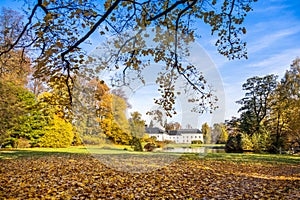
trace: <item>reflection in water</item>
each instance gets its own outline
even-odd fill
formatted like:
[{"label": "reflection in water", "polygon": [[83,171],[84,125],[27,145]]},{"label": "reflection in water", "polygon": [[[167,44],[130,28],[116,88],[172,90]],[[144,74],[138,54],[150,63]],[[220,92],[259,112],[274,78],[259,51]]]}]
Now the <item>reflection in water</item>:
[{"label": "reflection in water", "polygon": [[182,147],[172,148],[168,147],[170,148],[165,148],[161,151],[165,152],[180,153],[224,153],[225,151],[225,149],[223,148],[204,147],[198,147],[194,148]]}]

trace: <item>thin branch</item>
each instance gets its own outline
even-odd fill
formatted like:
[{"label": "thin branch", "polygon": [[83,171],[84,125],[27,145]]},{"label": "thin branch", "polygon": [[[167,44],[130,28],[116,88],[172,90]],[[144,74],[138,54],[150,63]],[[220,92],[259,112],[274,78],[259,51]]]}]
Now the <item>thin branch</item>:
[{"label": "thin branch", "polygon": [[177,69],[178,73],[184,77],[189,84],[201,94],[203,95],[205,93],[199,89],[190,79],[185,73],[181,71],[178,65],[178,58],[177,51],[178,39],[178,35],[177,31],[179,26],[179,21],[181,17],[186,11],[194,6],[197,2],[197,0],[195,0],[184,9],[179,13],[177,18],[176,23],[175,32],[176,30],[175,37],[175,64],[174,64]]},{"label": "thin branch", "polygon": [[31,24],[32,20],[33,17],[36,11],[39,6],[39,4],[36,4],[33,9],[28,19],[28,21],[24,27],[22,31],[19,35],[15,42],[12,44],[10,46],[7,50],[1,52],[0,55],[1,56],[11,51],[19,42],[21,38],[22,38],[26,31],[29,25]]},{"label": "thin branch", "polygon": [[101,23],[105,21],[106,19],[118,5],[121,1],[122,0],[116,0],[114,3],[106,12],[94,25],[88,32],[73,45],[70,47],[65,51],[61,53],[62,58],[66,57],[64,56],[71,52],[75,49],[79,47],[78,46],[86,40],[94,33]]},{"label": "thin branch", "polygon": [[188,1],[186,0],[181,0],[183,1],[178,1],[168,8],[162,12],[153,17],[151,17],[147,20],[150,21],[154,21],[159,18],[169,13],[178,6],[178,5],[183,4]]}]

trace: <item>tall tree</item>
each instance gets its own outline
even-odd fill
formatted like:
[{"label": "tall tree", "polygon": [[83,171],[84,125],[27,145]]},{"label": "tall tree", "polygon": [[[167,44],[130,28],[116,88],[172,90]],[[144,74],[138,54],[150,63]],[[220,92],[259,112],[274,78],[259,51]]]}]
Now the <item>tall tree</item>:
[{"label": "tall tree", "polygon": [[[20,50],[21,49],[16,49],[0,55],[0,80],[9,81],[14,83],[20,86],[25,86],[28,82],[29,75],[31,71],[30,64],[30,60],[24,51]],[[2,8],[0,16],[0,51],[4,50],[12,45],[15,40],[16,40],[22,29],[22,16],[15,11],[3,8]]]},{"label": "tall tree", "polygon": [[218,123],[214,123],[216,124],[213,124],[212,131],[212,143],[217,143],[222,133],[222,124]]},{"label": "tall tree", "polygon": [[[255,0],[232,1],[224,0],[220,2],[213,0],[206,1],[198,0],[152,0],[148,1],[110,0],[99,1],[77,0],[35,0],[33,1],[24,1],[27,9],[24,14],[27,18],[17,34],[9,44],[0,49],[0,57],[13,51],[30,49],[34,48],[35,77],[39,77],[45,80],[52,81],[46,77],[58,77],[66,74],[67,80],[63,83],[67,85],[70,98],[72,95],[72,80],[78,72],[86,67],[84,64],[88,57],[82,47],[95,33],[102,35],[107,34],[120,36],[116,42],[112,42],[116,51],[95,68],[96,72],[106,67],[114,71],[122,67],[123,69],[121,75],[127,75],[129,71],[134,73],[143,81],[140,71],[147,66],[148,60],[143,58],[152,57],[155,62],[163,64],[163,71],[158,75],[157,82],[161,87],[160,92],[162,97],[155,101],[165,109],[168,116],[176,113],[174,107],[176,95],[174,89],[175,80],[181,77],[186,81],[188,89],[192,89],[197,95],[197,99],[194,99],[199,112],[203,112],[204,108],[216,109],[214,103],[216,99],[208,87],[204,78],[195,66],[181,62],[182,53],[186,50],[185,45],[194,40],[196,33],[192,22],[199,20],[211,26],[211,32],[219,37],[216,43],[219,52],[230,59],[247,57],[245,43],[239,37],[247,32],[242,24],[247,13],[252,10],[252,4]],[[154,47],[147,47],[145,40],[150,38],[146,27],[154,27],[152,37]],[[120,79],[124,85],[131,81],[123,78]],[[125,32],[131,29],[131,35]],[[71,103],[73,98],[68,99]]]},{"label": "tall tree", "polygon": [[246,83],[243,84],[243,88],[246,92],[245,97],[236,102],[242,105],[242,106],[239,110],[240,113],[242,110],[241,119],[241,127],[242,131],[246,132],[246,133],[251,135],[259,132],[262,126],[262,122],[269,114],[271,106],[272,101],[271,97],[277,85],[277,76],[273,75],[269,75],[262,77],[254,77],[247,79]]},{"label": "tall tree", "polygon": [[12,137],[16,138],[21,137],[26,135],[26,128],[23,126],[26,122],[31,111],[32,106],[35,104],[35,100],[33,94],[23,87],[17,85],[11,82],[7,82],[2,80],[0,80],[0,137],[0,146],[2,142],[3,143],[6,138]]},{"label": "tall tree", "polygon": [[210,144],[211,142],[212,137],[211,134],[211,129],[207,123],[203,123],[205,124],[202,124],[202,126],[201,130],[203,134],[204,139],[204,143],[206,144]]},{"label": "tall tree", "polygon": [[146,121],[142,120],[141,115],[139,112],[135,111],[136,112],[131,113],[131,118],[129,119],[130,129],[130,130],[132,137],[131,145],[132,145],[135,151],[143,151],[142,145],[141,143],[141,139],[144,137],[145,133],[145,122]]},{"label": "tall tree", "polygon": [[220,144],[226,144],[226,143],[228,139],[228,133],[227,128],[224,124],[220,124],[221,126],[221,132],[219,138],[217,139],[217,143]]},{"label": "tall tree", "polygon": [[131,118],[129,120],[130,128],[132,137],[133,136],[139,138],[143,138],[145,134],[145,122],[142,118],[141,114],[139,112],[135,111],[136,112],[131,113]]},{"label": "tall tree", "polygon": [[293,61],[293,62],[289,70],[287,70],[283,78],[276,89],[276,92],[273,99],[274,103],[272,107],[271,124],[270,122],[271,130],[273,130],[274,135],[274,145],[278,148],[293,144],[300,145],[300,119],[299,115],[300,111],[300,59],[298,58]]}]

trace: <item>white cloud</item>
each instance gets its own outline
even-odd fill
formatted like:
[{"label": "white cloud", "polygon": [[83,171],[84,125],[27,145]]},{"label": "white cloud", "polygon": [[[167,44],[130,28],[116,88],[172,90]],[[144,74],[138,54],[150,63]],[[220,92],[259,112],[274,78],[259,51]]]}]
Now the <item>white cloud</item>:
[{"label": "white cloud", "polygon": [[[281,5],[275,6],[271,5],[273,6],[270,6],[262,8],[256,8],[255,10],[256,14],[258,12],[262,13],[271,12],[275,12],[285,9],[289,8],[289,6],[285,5]],[[278,0],[278,2],[281,1],[283,0]]]},{"label": "white cloud", "polygon": [[270,73],[273,73],[279,75],[283,75],[283,74],[285,71],[290,65],[295,58],[300,56],[300,48],[292,48],[294,49],[289,49],[285,50],[280,53],[271,55],[267,58],[263,60],[253,63],[249,64],[250,67],[255,67],[260,68],[263,72],[264,74],[267,70],[269,74]]},{"label": "white cloud", "polygon": [[254,53],[264,49],[277,42],[282,39],[292,35],[296,34],[300,32],[300,27],[292,27],[294,28],[290,28],[278,31],[272,34],[265,35],[264,37],[260,38],[253,43],[250,43],[249,45],[248,52],[250,53]]}]

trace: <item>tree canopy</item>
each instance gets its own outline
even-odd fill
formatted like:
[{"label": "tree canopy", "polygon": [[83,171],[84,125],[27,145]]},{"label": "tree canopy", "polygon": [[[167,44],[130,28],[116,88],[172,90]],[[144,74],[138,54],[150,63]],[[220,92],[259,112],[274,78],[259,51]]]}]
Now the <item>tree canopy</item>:
[{"label": "tree canopy", "polygon": [[286,71],[283,77],[280,81],[277,81],[277,76],[272,74],[261,77],[256,76],[248,79],[244,85],[243,83],[243,88],[246,92],[244,97],[236,103],[242,104],[240,110],[242,112],[239,118],[234,118],[230,121],[227,122],[227,124],[230,136],[227,145],[229,152],[233,149],[240,151],[241,149],[245,150],[279,152],[282,150],[288,150],[292,152],[294,148],[299,148],[300,142],[299,137],[300,139],[300,120],[299,116],[300,110],[300,71],[299,58],[296,58],[292,63],[290,69]]},{"label": "tree canopy", "polygon": [[[256,0],[231,1],[225,0],[221,1],[211,0],[207,1],[197,0],[141,0],[135,1],[125,0],[35,0],[33,1],[24,1],[24,23],[18,23],[15,28],[9,28],[4,31],[6,35],[11,35],[11,39],[1,46],[0,53],[1,59],[11,52],[27,52],[34,62],[34,77],[39,78],[43,81],[52,82],[51,77],[58,77],[65,76],[65,79],[60,79],[67,86],[70,104],[72,102],[73,84],[79,72],[83,71],[92,58],[88,56],[83,46],[88,43],[93,34],[113,36],[119,38],[112,42],[115,49],[107,59],[101,60],[100,64],[96,67],[94,72],[88,71],[90,75],[106,67],[113,71],[121,69],[120,78],[115,78],[118,84],[128,84],[126,77],[128,71],[133,72],[143,83],[143,79],[140,75],[141,70],[148,66],[147,58],[151,57],[153,61],[162,65],[163,69],[156,80],[160,87],[161,98],[154,101],[166,110],[167,115],[175,114],[174,106],[176,97],[174,89],[174,81],[180,77],[185,80],[187,88],[192,90],[196,93],[197,97],[194,101],[199,108],[209,107],[212,111],[216,108],[214,104],[216,100],[211,90],[207,87],[205,78],[194,65],[184,63],[181,58],[188,53],[187,44],[195,39],[198,34],[197,23],[202,22],[208,24],[211,28],[211,33],[218,36],[216,43],[217,49],[221,54],[231,59],[247,57],[245,42],[241,40],[241,35],[246,34],[246,29],[242,24],[247,14]],[[145,40],[150,39],[155,45],[151,47],[147,47]],[[151,37],[146,30],[152,26]],[[201,113],[204,109],[196,109]],[[26,54],[22,53],[23,59]]]}]

